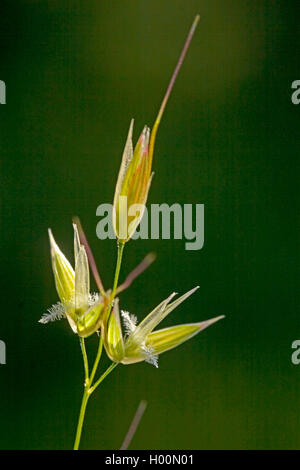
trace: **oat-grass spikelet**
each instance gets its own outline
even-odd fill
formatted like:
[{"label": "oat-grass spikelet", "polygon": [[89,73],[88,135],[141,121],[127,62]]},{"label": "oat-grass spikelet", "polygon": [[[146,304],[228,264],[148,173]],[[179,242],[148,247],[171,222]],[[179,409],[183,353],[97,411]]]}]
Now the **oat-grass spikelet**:
[{"label": "oat-grass spikelet", "polygon": [[125,364],[132,364],[138,362],[145,361],[157,366],[158,356],[163,353],[178,346],[225,316],[219,316],[203,322],[179,325],[155,331],[152,330],[170,313],[178,306],[198,289],[198,285],[177,299],[171,302],[176,293],[172,293],[169,297],[162,302],[140,323],[136,326],[136,317],[131,315],[126,311],[121,312],[126,333],[125,338],[123,336],[120,319],[118,300],[116,299],[112,313],[104,330],[107,332],[104,339],[104,343],[106,351],[111,360]]},{"label": "oat-grass spikelet", "polygon": [[63,317],[66,317],[73,331],[83,338],[89,336],[99,329],[101,321],[101,314],[103,310],[103,305],[102,298],[98,293],[90,294],[90,287],[89,267],[86,252],[84,247],[80,242],[76,224],[73,224],[74,232],[74,245],[75,271],[58,246],[54,238],[51,230],[49,228],[49,235],[52,265],[56,288],[60,301],[59,303],[51,307],[40,319],[40,323],[47,323]]}]

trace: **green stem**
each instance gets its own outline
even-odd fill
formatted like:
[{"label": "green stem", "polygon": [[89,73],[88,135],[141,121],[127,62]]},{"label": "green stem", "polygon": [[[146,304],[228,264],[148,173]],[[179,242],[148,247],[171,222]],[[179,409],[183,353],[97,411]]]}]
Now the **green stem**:
[{"label": "green stem", "polygon": [[[73,450],[78,450],[80,442],[82,431],[85,415],[88,400],[90,396],[100,384],[110,373],[118,364],[119,363],[112,363],[108,368],[101,376],[95,384],[91,387],[86,386],[84,390],[81,406],[79,416],[77,428],[76,433],[75,441]],[[92,383],[91,377],[90,376],[89,383]]]},{"label": "green stem", "polygon": [[86,387],[84,390],[81,406],[80,411],[77,428],[74,446],[73,450],[78,450],[80,442],[82,432],[82,428],[84,420],[86,408],[89,397],[89,389]]},{"label": "green stem", "polygon": [[112,309],[113,301],[115,297],[119,278],[120,271],[122,260],[123,252],[125,244],[118,241],[118,247],[117,262],[115,272],[113,287],[112,292],[110,298],[110,302],[107,315],[107,322],[109,319],[109,317]]},{"label": "green stem", "polygon": [[85,375],[85,387],[82,400],[78,422],[74,446],[73,450],[78,450],[79,447],[84,420],[86,408],[89,397],[91,394],[90,388],[94,378],[101,356],[102,352],[103,344],[102,335],[100,335],[98,350],[92,370],[90,377],[89,374],[88,363],[87,356],[85,346],[84,338],[80,338],[80,343],[82,351],[84,363]]},{"label": "green stem", "polygon": [[99,342],[98,349],[94,364],[92,370],[89,380],[89,385],[90,387],[92,383],[97,370],[100,359],[102,354],[103,344],[103,340],[101,332],[100,333],[100,337]]},{"label": "green stem", "polygon": [[101,376],[89,390],[89,392],[91,395],[94,391],[100,384],[110,373],[118,364],[118,363],[113,362],[109,367]]},{"label": "green stem", "polygon": [[85,342],[84,338],[80,337],[80,344],[82,352],[84,365],[85,377],[85,385],[88,385],[89,375],[89,371],[88,360],[85,346]]},{"label": "green stem", "polygon": [[[103,341],[102,334],[100,334],[98,349],[94,364],[92,370],[90,377],[89,374],[88,359],[87,357],[84,338],[80,338],[80,343],[83,357],[85,374],[85,387],[82,400],[79,416],[74,446],[73,450],[78,450],[80,442],[85,415],[85,413],[89,397],[100,384],[119,363],[112,363],[110,366],[92,386],[92,384],[98,367],[102,352],[103,346]],[[111,312],[113,301],[115,297],[117,288],[121,265],[124,246],[124,243],[118,242],[118,253],[113,286],[112,292],[111,294],[107,317],[108,319]]]},{"label": "green stem", "polygon": [[122,259],[123,252],[125,244],[125,243],[118,242],[118,252],[116,268],[115,273],[113,288],[112,293],[112,298],[113,300],[116,292],[119,276]]}]

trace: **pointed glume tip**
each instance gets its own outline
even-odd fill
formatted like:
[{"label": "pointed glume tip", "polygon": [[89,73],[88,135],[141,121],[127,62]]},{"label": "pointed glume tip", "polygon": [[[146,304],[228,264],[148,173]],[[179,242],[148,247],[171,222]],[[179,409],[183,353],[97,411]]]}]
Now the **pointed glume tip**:
[{"label": "pointed glume tip", "polygon": [[56,244],[54,237],[52,233],[52,232],[51,228],[48,228],[48,234],[51,244],[53,243]]}]

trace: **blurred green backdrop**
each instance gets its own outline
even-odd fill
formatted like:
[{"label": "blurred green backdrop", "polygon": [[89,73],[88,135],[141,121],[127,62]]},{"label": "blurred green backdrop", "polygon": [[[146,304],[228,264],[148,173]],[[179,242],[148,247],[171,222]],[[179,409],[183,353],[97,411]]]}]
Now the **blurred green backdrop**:
[{"label": "blurred green backdrop", "polygon": [[[291,103],[291,82],[299,78],[299,32],[295,1],[176,0],[28,1],[1,0],[1,50],[0,79],[7,83],[7,103],[1,110],[1,294],[0,337],[7,344],[7,365],[0,365],[0,449],[71,449],[81,399],[83,374],[79,343],[64,320],[44,327],[37,322],[43,312],[57,300],[50,263],[47,228],[51,227],[65,254],[72,257],[72,215],[79,214],[95,254],[106,287],[111,285],[116,254],[114,241],[96,239],[96,207],[101,203],[111,201],[130,119],[135,116],[135,139],[145,123],[151,126],[188,29],[196,13],[202,14],[200,23],[159,130],[154,162],[155,175],[148,203],[205,203],[205,245],[201,251],[186,251],[182,240],[131,241],[126,250],[121,278],[149,251],[157,251],[157,262],[122,296],[121,305],[141,318],[172,291],[183,292],[200,283],[201,289],[166,320],[165,325],[202,320],[225,313],[223,320],[184,345],[160,357],[158,370],[147,364],[118,367],[89,403],[81,448],[119,449],[140,399],[148,400],[148,408],[132,443],[131,449],[227,449],[298,448],[300,440],[300,366],[291,365],[291,341],[300,338],[300,321],[296,298],[297,262],[299,233],[297,175],[299,155],[299,108]],[[87,341],[90,354],[95,353],[96,337]]]}]

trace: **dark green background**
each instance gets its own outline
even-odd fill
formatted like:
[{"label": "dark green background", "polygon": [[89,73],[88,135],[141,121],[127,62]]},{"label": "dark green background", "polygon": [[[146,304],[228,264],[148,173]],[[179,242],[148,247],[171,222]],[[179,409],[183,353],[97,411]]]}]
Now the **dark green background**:
[{"label": "dark green background", "polygon": [[[201,251],[185,251],[183,240],[132,241],[126,249],[121,278],[149,251],[157,251],[157,262],[121,297],[121,305],[141,318],[173,290],[182,293],[199,283],[202,288],[165,321],[164,325],[203,320],[224,313],[227,318],[179,348],[161,356],[158,370],[145,363],[117,368],[89,403],[81,448],[119,448],[140,399],[148,400],[148,408],[132,443],[131,449],[253,449],[300,448],[300,366],[291,365],[292,341],[300,338],[300,317],[297,309],[296,292],[299,227],[298,210],[299,108],[291,103],[291,83],[299,77],[299,28],[295,1],[198,0],[1,1],[1,38],[0,79],[7,83],[7,104],[1,107],[0,155],[1,175],[1,279],[0,338],[7,344],[7,364],[0,366],[0,449],[64,449],[72,446],[82,391],[83,373],[79,343],[64,320],[44,327],[37,322],[43,312],[57,300],[50,263],[47,230],[50,226],[66,255],[72,258],[72,215],[80,215],[95,255],[106,287],[111,286],[116,253],[114,241],[96,239],[97,205],[112,201],[117,173],[130,119],[135,116],[135,139],[145,123],[151,126],[188,29],[196,13],[201,13],[201,21],[161,124],[154,159],[154,178],[148,203],[205,203],[205,246]],[[90,354],[95,353],[96,339],[87,341]]]}]

